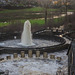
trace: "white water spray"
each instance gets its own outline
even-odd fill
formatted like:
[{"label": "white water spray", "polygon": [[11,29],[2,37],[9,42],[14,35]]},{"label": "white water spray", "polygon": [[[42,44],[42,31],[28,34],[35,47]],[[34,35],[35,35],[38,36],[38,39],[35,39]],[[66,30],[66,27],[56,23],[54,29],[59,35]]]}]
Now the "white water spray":
[{"label": "white water spray", "polygon": [[31,28],[31,24],[29,20],[28,20],[24,23],[24,27],[21,37],[21,44],[24,46],[30,46],[34,45],[32,41],[32,37]]}]

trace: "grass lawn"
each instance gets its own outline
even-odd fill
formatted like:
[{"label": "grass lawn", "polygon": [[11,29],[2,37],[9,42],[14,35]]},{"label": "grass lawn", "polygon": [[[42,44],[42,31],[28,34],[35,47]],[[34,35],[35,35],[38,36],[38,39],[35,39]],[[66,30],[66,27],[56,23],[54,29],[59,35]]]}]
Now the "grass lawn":
[{"label": "grass lawn", "polygon": [[[13,23],[14,24],[19,23],[17,22],[23,23],[27,20],[24,19],[22,20],[15,20],[14,23],[12,21],[8,22],[0,22],[0,27],[7,26]],[[30,21],[32,25],[40,25],[41,26],[45,24],[44,18],[43,20],[39,19],[31,19],[28,21]]]},{"label": "grass lawn", "polygon": [[[27,20],[26,19],[30,20],[31,24],[34,25],[40,25],[40,26],[45,24],[45,23],[44,19],[37,19],[40,18],[44,18],[44,14],[35,14],[36,12],[39,13],[44,13],[44,8],[40,7],[33,7],[35,8],[30,8],[22,9],[12,10],[4,9],[1,11],[0,12],[0,27],[5,26],[7,26],[13,23],[11,20],[14,20],[15,25],[16,23],[20,22],[23,23]],[[54,19],[54,23],[58,23],[60,20],[61,19]],[[48,9],[48,11],[56,11],[59,9]],[[68,11],[72,11],[74,10],[70,10]],[[51,14],[47,15],[50,16],[50,15]],[[34,13],[34,14],[33,15],[33,13]],[[8,22],[5,22],[6,21]],[[10,21],[10,22],[9,23],[9,21]],[[18,21],[19,22],[17,22],[17,21]]]},{"label": "grass lawn", "polygon": [[[0,22],[10,21],[11,20],[15,20],[28,19],[33,19],[44,18],[45,15],[44,8],[40,7],[36,7],[32,8],[20,9],[12,10],[4,9],[1,11],[0,12]],[[50,11],[56,11],[60,9],[48,9],[48,17],[52,17],[49,15],[51,15]],[[53,12],[53,14],[56,14],[56,12]],[[70,9],[70,11],[71,11],[71,10]],[[40,14],[39,15],[39,13],[40,13]]]},{"label": "grass lawn", "polygon": [[8,22],[0,22],[0,27],[7,26],[11,23]]},{"label": "grass lawn", "polygon": [[24,9],[27,11],[33,11],[34,12],[43,11],[44,8],[38,7],[33,7],[35,8]]},{"label": "grass lawn", "polygon": [[11,10],[5,9],[1,11],[0,12],[1,13],[8,13],[21,12],[34,12],[35,10],[35,12],[39,11],[43,11],[43,8],[39,7],[34,7],[36,8],[29,8],[21,9],[17,9]]},{"label": "grass lawn", "polygon": [[70,9],[67,11],[71,12],[74,12],[75,10]]},{"label": "grass lawn", "polygon": [[59,18],[54,18],[54,23],[63,22],[61,21],[65,18],[61,17]]},{"label": "grass lawn", "polygon": [[[30,21],[32,25],[36,25],[34,24],[40,25],[40,26],[45,24],[45,20],[43,19],[44,20],[40,19],[32,19],[28,20]],[[23,23],[27,20],[21,20],[22,24]]]},{"label": "grass lawn", "polygon": [[[21,12],[43,12],[44,10],[44,8],[40,7],[33,7],[35,8],[31,8],[19,9],[11,10],[5,9],[1,11],[0,12],[1,13],[8,13]],[[48,9],[48,11],[56,11],[58,9]]]},{"label": "grass lawn", "polygon": [[[29,8],[21,9],[17,9],[11,10],[5,9],[1,11],[0,12],[1,13],[8,13],[21,12],[43,12],[44,10],[44,8],[40,7],[32,7],[34,8]],[[56,11],[60,9],[58,9],[48,9],[48,11]],[[72,9],[68,10],[68,11],[73,12],[75,10],[70,10]]]},{"label": "grass lawn", "polygon": [[34,7],[36,8],[29,8],[21,9],[17,9],[11,10],[5,9],[2,11],[0,11],[0,13],[8,13],[21,12],[34,12],[43,11],[43,8],[39,7]]},{"label": "grass lawn", "polygon": [[[21,23],[24,24],[24,23],[26,20],[27,19],[23,19],[19,20],[13,20],[9,22],[0,22],[0,27],[7,26],[13,24]],[[45,24],[45,20],[43,19],[29,19],[29,20],[32,26],[33,25],[37,25],[41,26]],[[53,22],[56,24],[63,21],[64,19],[64,17],[59,17],[61,18],[57,18],[53,19]]]}]

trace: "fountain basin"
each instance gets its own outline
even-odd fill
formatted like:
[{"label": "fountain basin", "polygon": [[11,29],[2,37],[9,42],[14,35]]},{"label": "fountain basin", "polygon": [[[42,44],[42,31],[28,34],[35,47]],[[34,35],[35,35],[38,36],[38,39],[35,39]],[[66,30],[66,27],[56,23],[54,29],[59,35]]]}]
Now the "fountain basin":
[{"label": "fountain basin", "polygon": [[[69,46],[68,45],[64,43],[66,42],[63,38],[56,36],[51,36],[44,34],[42,36],[42,32],[41,34],[37,33],[39,34],[33,33],[33,39],[36,39],[50,41],[51,40],[52,41],[60,43],[55,45],[50,45],[46,46],[48,45],[44,46],[40,47],[41,46],[35,47],[25,47],[27,48],[23,47],[18,47],[20,48],[16,47],[11,47],[3,46],[5,47],[1,46],[0,47],[0,52],[1,54],[6,53],[10,54],[15,53],[20,53],[21,51],[25,51],[25,53],[28,53],[28,50],[32,50],[34,54],[35,52],[36,54],[36,50],[39,50],[42,54],[44,52],[48,52],[48,53],[60,51],[65,49]],[[21,33],[17,33],[19,32],[15,33],[10,33],[0,34],[0,43],[4,41],[15,40],[17,40],[21,38],[20,35],[21,37]],[[16,39],[14,39],[14,36],[16,36]],[[8,38],[8,36],[9,36],[9,37]]]},{"label": "fountain basin", "polygon": [[[24,46],[21,42],[20,44],[20,39],[15,39],[17,40],[12,39],[14,40],[10,40],[2,41],[0,44],[0,46],[4,47],[8,47],[11,48],[9,47],[14,48],[33,48],[44,47],[51,46],[58,45],[62,42],[58,42],[54,40],[52,41],[53,40],[40,39],[33,39],[33,45],[29,46],[29,45]],[[35,43],[35,44],[34,45],[34,43]]]}]

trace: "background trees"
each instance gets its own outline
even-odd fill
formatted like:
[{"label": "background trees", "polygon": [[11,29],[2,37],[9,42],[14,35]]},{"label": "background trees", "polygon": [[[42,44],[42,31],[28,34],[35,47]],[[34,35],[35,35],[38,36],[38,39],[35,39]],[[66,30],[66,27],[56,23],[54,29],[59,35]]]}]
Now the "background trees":
[{"label": "background trees", "polygon": [[44,16],[45,20],[45,26],[47,23],[47,16],[48,12],[47,14],[48,8],[50,8],[52,4],[52,0],[37,0],[37,2],[39,5],[40,6],[44,8],[45,12],[45,18]]}]

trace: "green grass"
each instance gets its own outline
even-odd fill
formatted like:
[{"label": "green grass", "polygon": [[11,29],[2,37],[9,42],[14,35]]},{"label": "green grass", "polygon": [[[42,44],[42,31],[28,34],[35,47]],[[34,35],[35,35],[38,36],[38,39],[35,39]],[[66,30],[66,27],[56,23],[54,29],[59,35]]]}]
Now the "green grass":
[{"label": "green grass", "polygon": [[11,10],[5,9],[2,11],[0,11],[0,13],[8,13],[21,12],[34,12],[43,11],[43,8],[39,7],[36,7],[32,8],[20,9]]},{"label": "green grass", "polygon": [[30,20],[31,24],[32,24],[35,25],[33,24],[44,25],[45,24],[45,20],[35,19],[34,20]]},{"label": "green grass", "polygon": [[[34,24],[40,25],[40,26],[45,24],[44,18],[43,20],[39,19],[31,19],[28,21],[30,21],[32,25],[36,25]],[[27,20],[21,20],[22,24],[23,23]]]},{"label": "green grass", "polygon": [[0,27],[7,26],[11,23],[8,22],[6,23],[0,22]]},{"label": "green grass", "polygon": [[1,13],[8,13],[20,11],[21,10],[11,10],[5,9],[1,11],[0,12]]},{"label": "green grass", "polygon": [[36,7],[32,8],[26,9],[26,11],[34,11],[32,12],[37,11],[43,11],[44,8],[39,7]]},{"label": "green grass", "polygon": [[61,18],[56,18],[54,19],[54,23],[57,24],[60,22],[62,22],[64,19],[64,17],[59,17]]},{"label": "green grass", "polygon": [[[17,20],[18,21],[22,23],[23,23],[27,20],[25,19],[29,19],[32,25],[40,25],[40,26],[45,24],[44,18],[43,20],[41,19],[36,19],[39,18],[43,18],[44,16],[44,14],[38,14],[39,15],[35,14],[36,12],[41,13],[43,12],[44,13],[44,8],[40,7],[35,7],[33,8],[22,9],[12,10],[8,10],[4,9],[3,11],[0,11],[0,27],[5,26],[7,26],[13,23],[11,20],[13,20],[13,22],[15,19],[15,23],[14,21],[15,25],[17,22],[18,24]],[[58,20],[59,19],[54,19],[54,23],[58,23],[60,19]],[[48,9],[48,11],[55,11],[59,9],[57,9]],[[12,22],[3,23],[3,21],[10,21]],[[48,18],[50,15],[51,14],[48,14]],[[35,12],[34,13],[34,14],[31,13]],[[26,13],[25,14],[25,12],[26,12]]]},{"label": "green grass", "polygon": [[[16,20],[12,22],[12,21],[4,23],[5,22],[0,22],[0,27],[7,26],[11,24],[13,24],[11,23],[15,24],[19,22],[23,23],[27,20],[22,19],[24,20]],[[30,21],[32,25],[39,25],[40,26],[45,24],[45,21],[40,19],[32,19],[28,20]],[[15,23],[13,23],[13,22],[14,22]]]},{"label": "green grass", "polygon": [[[21,12],[43,12],[44,10],[44,8],[40,7],[35,7],[33,8],[29,8],[21,9],[17,9],[11,10],[5,9],[1,11],[0,12],[1,13],[8,13]],[[58,9],[48,9],[48,11],[56,11]]]},{"label": "green grass", "polygon": [[59,9],[48,9],[48,11],[57,11]]},{"label": "green grass", "polygon": [[[43,12],[44,10],[44,8],[40,7],[32,7],[34,8],[29,8],[21,9],[17,9],[11,10],[5,9],[1,11],[0,12],[1,13],[8,13],[21,12]],[[59,9],[48,9],[48,11],[57,11]],[[72,9],[68,10],[69,11],[73,12],[75,10],[70,10]]]},{"label": "green grass", "polygon": [[67,11],[71,12],[74,12],[75,10],[70,9]]},{"label": "green grass", "polygon": [[[15,24],[20,23],[25,24],[23,23],[27,20],[26,19],[23,19],[19,20],[13,20],[9,22],[3,23],[4,22],[0,22],[0,27],[7,26],[12,24],[15,25],[13,24],[17,25]],[[32,27],[33,25],[37,25],[41,26],[45,24],[45,20],[43,19],[29,19],[29,22],[30,20]],[[59,24],[58,23],[63,21],[64,19],[64,17],[59,17],[61,18],[57,18],[53,19],[53,21],[55,24]]]}]

